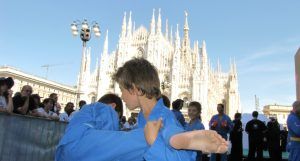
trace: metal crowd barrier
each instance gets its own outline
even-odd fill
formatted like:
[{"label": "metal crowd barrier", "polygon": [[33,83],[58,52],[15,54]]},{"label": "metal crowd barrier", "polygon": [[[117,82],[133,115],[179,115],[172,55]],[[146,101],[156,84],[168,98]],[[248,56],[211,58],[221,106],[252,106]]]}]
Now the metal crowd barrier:
[{"label": "metal crowd barrier", "polygon": [[63,122],[56,121],[40,118],[35,117],[12,114],[2,113],[0,111],[0,161],[53,161],[56,147],[65,130],[67,124]]}]

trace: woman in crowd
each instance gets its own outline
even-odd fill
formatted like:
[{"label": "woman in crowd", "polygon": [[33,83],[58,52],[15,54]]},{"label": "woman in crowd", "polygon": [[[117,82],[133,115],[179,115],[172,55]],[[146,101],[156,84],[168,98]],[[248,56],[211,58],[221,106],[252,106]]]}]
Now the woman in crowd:
[{"label": "woman in crowd", "polygon": [[48,118],[54,120],[59,120],[59,118],[56,113],[55,113],[52,111],[51,110],[54,106],[54,101],[50,98],[46,98],[45,100],[44,98],[43,105],[45,107],[41,107],[37,109],[38,116]]},{"label": "woman in crowd", "polygon": [[68,102],[65,107],[64,110],[65,112],[60,114],[59,116],[59,120],[62,121],[69,122],[71,117],[71,114],[75,111],[74,108],[74,103],[70,102]]},{"label": "woman in crowd", "polygon": [[12,78],[10,77],[6,78],[2,77],[0,79],[0,112],[7,112],[12,113],[13,109],[12,91],[11,88],[14,84],[14,82]]}]

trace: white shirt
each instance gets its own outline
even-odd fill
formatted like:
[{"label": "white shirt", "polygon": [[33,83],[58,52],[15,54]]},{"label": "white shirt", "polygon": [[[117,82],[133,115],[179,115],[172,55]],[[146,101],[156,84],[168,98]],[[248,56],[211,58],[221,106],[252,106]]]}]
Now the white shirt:
[{"label": "white shirt", "polygon": [[7,108],[7,104],[6,100],[4,96],[0,96],[0,108]]},{"label": "white shirt", "polygon": [[52,111],[49,111],[48,113],[44,110],[45,109],[41,107],[37,109],[37,111],[40,115],[41,114],[46,117],[55,116],[57,116],[57,114]]}]

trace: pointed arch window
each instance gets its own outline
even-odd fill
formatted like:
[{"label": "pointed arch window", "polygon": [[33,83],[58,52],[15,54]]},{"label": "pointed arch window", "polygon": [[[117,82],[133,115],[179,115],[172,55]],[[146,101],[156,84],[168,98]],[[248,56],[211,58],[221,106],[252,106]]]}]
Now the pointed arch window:
[{"label": "pointed arch window", "polygon": [[144,53],[145,53],[144,49],[141,47],[140,46],[137,50],[137,57],[144,57]]}]

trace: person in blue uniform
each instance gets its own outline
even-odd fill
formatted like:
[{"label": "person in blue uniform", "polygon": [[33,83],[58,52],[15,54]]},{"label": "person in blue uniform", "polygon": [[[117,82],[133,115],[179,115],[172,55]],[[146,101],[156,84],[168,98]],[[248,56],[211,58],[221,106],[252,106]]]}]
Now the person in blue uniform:
[{"label": "person in blue uniform", "polygon": [[230,133],[230,139],[232,146],[230,156],[230,160],[235,161],[242,161],[243,155],[243,146],[242,141],[243,135],[243,131],[241,119],[241,113],[236,113],[234,117],[235,119],[233,121],[233,128],[231,132]]},{"label": "person in blue uniform", "polygon": [[[185,130],[187,131],[200,130],[204,130],[205,128],[201,121],[201,104],[199,102],[193,101],[189,103],[188,108],[188,115],[190,119],[190,122],[185,124]],[[201,151],[197,151],[197,154],[196,161],[202,161],[202,153]]]},{"label": "person in blue uniform", "polygon": [[295,101],[293,104],[293,109],[289,115],[287,120],[288,132],[288,141],[289,139],[288,145],[289,157],[289,161],[299,161],[300,159],[300,101]]},{"label": "person in blue uniform", "polygon": [[[224,113],[224,105],[222,104],[218,104],[217,107],[218,114],[214,115],[211,119],[209,123],[210,129],[213,130],[217,131],[217,133],[221,135],[226,141],[228,137],[227,138],[228,132],[229,134],[233,127],[232,122],[229,116]],[[221,159],[221,161],[227,161],[227,152],[225,153],[220,155]],[[216,154],[211,154],[210,161],[216,161]]]},{"label": "person in blue uniform", "polygon": [[173,107],[172,111],[174,114],[177,120],[178,120],[183,127],[185,124],[185,119],[183,115],[180,110],[182,109],[184,102],[182,99],[176,99],[176,100],[172,102],[172,109]]}]

